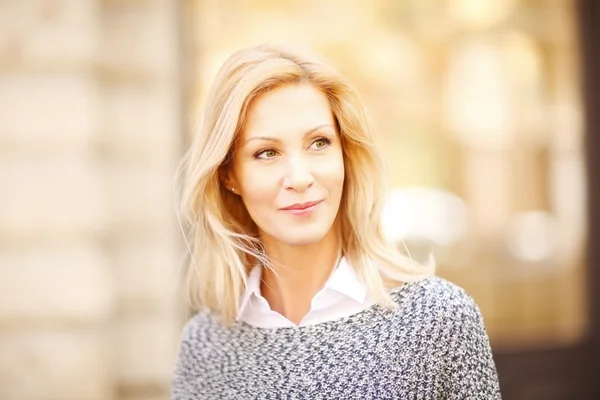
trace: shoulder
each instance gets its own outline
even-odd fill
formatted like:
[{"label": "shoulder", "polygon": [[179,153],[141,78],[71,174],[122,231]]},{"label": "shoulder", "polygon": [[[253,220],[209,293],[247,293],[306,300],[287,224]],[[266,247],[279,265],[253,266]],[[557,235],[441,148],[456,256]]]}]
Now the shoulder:
[{"label": "shoulder", "polygon": [[222,350],[231,347],[233,341],[226,326],[220,322],[216,316],[209,312],[199,312],[189,319],[185,324],[181,332],[179,346],[179,360],[184,365],[187,370],[200,371],[204,374],[207,366],[216,361],[221,357]]},{"label": "shoulder", "polygon": [[190,318],[183,327],[180,340],[181,346],[189,346],[194,349],[202,349],[207,347],[205,345],[212,342],[216,336],[219,336],[219,331],[222,326],[215,316],[206,311],[207,312],[199,312]]},{"label": "shoulder", "polygon": [[218,330],[223,325],[215,314],[207,310],[195,313],[192,317],[188,319],[183,328],[183,335],[193,339],[204,336],[211,331]]},{"label": "shoulder", "polygon": [[393,298],[398,304],[400,309],[413,313],[417,313],[425,316],[429,315],[436,318],[442,318],[445,320],[462,320],[466,317],[481,319],[479,308],[473,298],[461,287],[447,280],[437,276],[433,276],[415,282],[407,283],[393,292]]}]

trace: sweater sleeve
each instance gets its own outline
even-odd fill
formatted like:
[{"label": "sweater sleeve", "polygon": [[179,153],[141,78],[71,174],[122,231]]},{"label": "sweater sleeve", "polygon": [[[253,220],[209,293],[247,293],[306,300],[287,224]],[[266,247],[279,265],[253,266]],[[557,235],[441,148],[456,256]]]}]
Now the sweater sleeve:
[{"label": "sweater sleeve", "polygon": [[465,399],[500,400],[501,398],[496,368],[494,362],[488,337],[479,308],[471,298],[465,294],[465,298],[456,314],[452,317],[451,340],[446,361],[447,372],[446,377],[447,399],[452,400]]},{"label": "sweater sleeve", "polygon": [[190,320],[183,329],[179,346],[178,355],[175,364],[172,377],[170,399],[173,400],[191,400],[195,399],[194,394],[195,388],[193,387],[194,379],[195,360],[192,347],[193,338],[192,331],[192,323]]}]

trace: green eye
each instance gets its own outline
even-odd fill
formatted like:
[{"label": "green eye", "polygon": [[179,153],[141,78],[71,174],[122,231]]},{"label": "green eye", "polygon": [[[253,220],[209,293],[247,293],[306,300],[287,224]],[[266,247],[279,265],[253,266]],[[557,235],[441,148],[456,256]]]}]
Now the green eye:
[{"label": "green eye", "polygon": [[275,158],[277,155],[277,151],[273,149],[266,149],[256,153],[254,156],[255,159],[263,159],[263,160]]},{"label": "green eye", "polygon": [[330,140],[325,138],[320,138],[322,139],[318,139],[313,142],[311,147],[314,149],[319,150],[324,148],[328,146],[331,142]]}]

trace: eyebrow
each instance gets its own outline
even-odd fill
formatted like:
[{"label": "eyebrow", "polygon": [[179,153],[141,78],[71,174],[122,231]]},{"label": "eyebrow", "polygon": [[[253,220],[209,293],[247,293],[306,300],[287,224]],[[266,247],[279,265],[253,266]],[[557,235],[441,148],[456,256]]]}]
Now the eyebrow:
[{"label": "eyebrow", "polygon": [[[267,141],[280,142],[280,139],[272,137],[260,136],[254,136],[256,137],[252,137],[245,141],[244,145],[245,145],[252,141],[257,140],[263,140]],[[329,124],[324,124],[315,127],[307,131],[303,134],[303,138],[305,138],[316,131],[317,131],[323,128],[328,127],[333,128],[333,126]]]}]

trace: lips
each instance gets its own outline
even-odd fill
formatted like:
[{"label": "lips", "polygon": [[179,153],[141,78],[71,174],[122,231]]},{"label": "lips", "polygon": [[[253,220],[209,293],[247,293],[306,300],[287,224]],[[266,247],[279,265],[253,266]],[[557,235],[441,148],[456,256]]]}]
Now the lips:
[{"label": "lips", "polygon": [[282,210],[293,211],[300,211],[308,209],[320,203],[322,201],[320,200],[318,201],[308,202],[299,204],[299,203],[288,206],[289,207],[282,208]]}]

